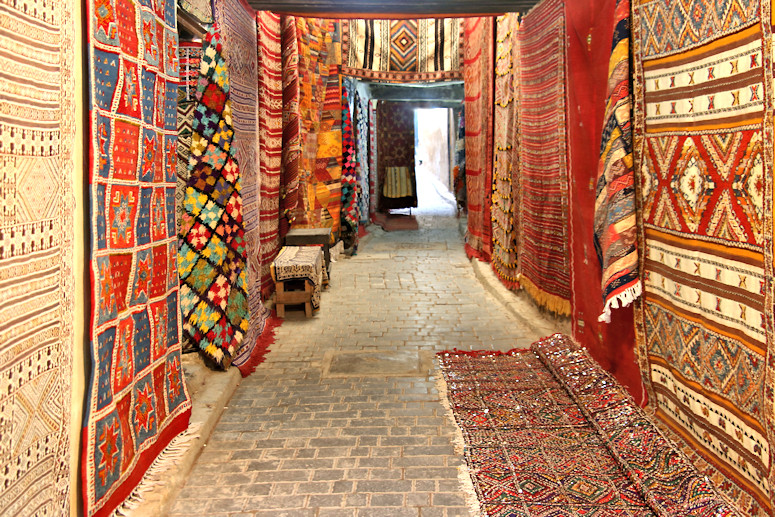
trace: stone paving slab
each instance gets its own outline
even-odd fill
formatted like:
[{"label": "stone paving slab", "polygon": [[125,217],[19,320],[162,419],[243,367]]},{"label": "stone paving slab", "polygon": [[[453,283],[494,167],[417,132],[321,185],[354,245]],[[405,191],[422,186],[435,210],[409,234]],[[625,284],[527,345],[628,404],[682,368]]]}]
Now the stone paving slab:
[{"label": "stone paving slab", "polygon": [[445,413],[436,388],[435,362],[417,360],[413,370],[395,374],[344,370],[335,376],[330,375],[331,356],[370,353],[378,360],[387,356],[426,357],[445,349],[506,349],[528,346],[543,329],[551,332],[552,323],[541,316],[530,326],[484,288],[465,255],[455,218],[420,218],[420,230],[388,233],[377,230],[353,258],[340,258],[333,268],[330,287],[322,293],[321,309],[309,320],[300,312],[288,311],[265,362],[238,387],[168,514],[172,517],[199,516],[383,516],[444,517],[470,515],[457,477],[462,460],[452,444],[456,429]]}]

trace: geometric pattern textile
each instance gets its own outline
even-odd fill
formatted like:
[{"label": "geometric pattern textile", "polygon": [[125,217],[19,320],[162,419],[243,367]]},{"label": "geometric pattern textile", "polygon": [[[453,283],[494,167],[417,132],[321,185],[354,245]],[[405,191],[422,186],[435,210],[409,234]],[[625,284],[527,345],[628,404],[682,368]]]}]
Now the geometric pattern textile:
[{"label": "geometric pattern textile", "polygon": [[508,13],[496,19],[495,87],[494,96],[494,150],[492,207],[491,211],[492,225],[492,267],[501,282],[510,289],[519,289],[517,278],[519,266],[517,251],[519,220],[515,215],[518,211],[519,202],[518,167],[519,160],[518,129],[519,72],[517,67],[519,62],[518,15],[514,13]]},{"label": "geometric pattern textile", "polygon": [[377,99],[367,99],[368,106],[369,148],[369,197],[370,199],[369,214],[370,219],[376,212],[379,199],[377,195],[378,187],[378,124]]},{"label": "geometric pattern textile", "polygon": [[535,517],[546,516],[624,515],[633,517],[691,515],[740,516],[658,430],[617,382],[566,336],[557,334],[532,345],[530,349],[514,349],[507,352],[489,351],[448,351],[437,354],[445,384],[447,401],[464,441],[463,453],[482,515]]},{"label": "geometric pattern textile", "polygon": [[369,107],[368,98],[356,92],[355,97],[356,143],[356,159],[358,163],[358,210],[361,223],[367,223],[369,219],[370,201],[369,134],[369,118],[368,120]]},{"label": "geometric pattern textile", "polygon": [[494,45],[493,29],[494,19],[490,17],[464,18],[464,59],[463,66],[464,84],[466,181],[468,220],[465,248],[467,255],[489,263],[492,253],[492,220],[491,213],[492,193],[493,151]]},{"label": "geometric pattern textile", "polygon": [[[376,138],[378,148],[377,183],[379,187],[378,198],[378,210],[385,213],[390,209],[416,207],[418,203],[414,165],[415,159],[414,111],[412,105],[406,102],[378,101],[377,106],[376,128],[377,132]],[[399,177],[405,178],[402,189],[393,189],[398,186],[398,182],[388,182],[391,178],[395,179]],[[396,169],[404,170],[400,174]],[[393,170],[393,174],[388,173]]]},{"label": "geometric pattern textile", "polygon": [[323,254],[321,246],[284,246],[272,264],[271,270],[274,281],[279,282],[294,279],[304,279],[309,280],[313,287],[311,302],[313,309],[319,310],[322,285],[324,278]]},{"label": "geometric pattern textile", "polygon": [[175,207],[177,139],[178,47],[175,0],[139,3],[90,0],[87,4],[89,38],[90,104],[90,212],[91,246],[90,265],[91,287],[91,371],[83,430],[82,468],[84,515],[110,515],[134,489],[147,470],[172,439],[188,427],[191,406],[181,370],[179,296]]},{"label": "geometric pattern textile", "polygon": [[198,348],[207,359],[223,370],[228,368],[243,342],[250,316],[247,299],[246,270],[246,249],[243,223],[240,170],[234,154],[229,79],[219,32],[214,27],[206,34],[199,84],[196,94],[198,100],[194,120],[188,183],[185,194],[183,218],[181,222],[179,255],[180,301],[183,320],[183,336],[187,346]]},{"label": "geometric pattern textile", "polygon": [[640,228],[639,241],[643,301],[636,312],[637,346],[643,380],[657,415],[716,470],[715,475],[746,515],[773,515],[772,492],[775,474],[772,463],[773,430],[772,279],[772,109],[769,2],[760,10],[756,2],[738,1],[719,4],[691,1],[695,9],[725,10],[728,6],[735,11],[717,26],[706,20],[690,20],[681,34],[656,32],[654,17],[677,7],[675,1],[654,0],[634,5],[633,32],[636,173],[639,181]]},{"label": "geometric pattern textile", "polygon": [[259,105],[259,120],[260,215],[261,287],[263,298],[266,299],[274,291],[274,284],[271,279],[270,266],[280,248],[279,223],[280,180],[282,161],[283,114],[282,109],[283,96],[281,30],[280,16],[267,11],[259,11],[257,15],[258,31]]},{"label": "geometric pattern textile", "polygon": [[460,79],[462,59],[461,20],[454,18],[438,19],[402,19],[398,20],[380,19],[355,19],[342,22],[342,72],[347,75],[384,82],[434,81]]},{"label": "geometric pattern textile", "polygon": [[544,0],[525,15],[519,29],[521,53],[519,70],[521,91],[519,107],[520,141],[519,171],[521,196],[519,217],[522,227],[519,237],[520,272],[518,281],[537,304],[559,315],[570,315],[571,284],[570,278],[568,164],[567,166],[565,87],[565,27],[564,4],[563,0]]},{"label": "geometric pattern textile", "polygon": [[599,161],[595,208],[595,239],[596,249],[603,273],[602,282],[603,299],[605,306],[598,320],[611,323],[611,309],[630,305],[641,293],[642,289],[637,270],[636,225],[634,172],[632,166],[632,143],[629,47],[630,32],[629,28],[630,10],[629,0],[618,0],[615,12],[615,21],[608,77],[608,90]]},{"label": "geometric pattern textile", "polygon": [[202,47],[201,43],[186,42],[180,41],[178,53],[179,57],[181,81],[178,87],[177,108],[177,167],[176,172],[177,176],[176,201],[176,222],[178,229],[183,212],[183,203],[188,176],[188,165],[190,154],[192,131],[192,126],[196,104],[195,95],[199,77],[199,70],[201,66]]},{"label": "geometric pattern textile", "polygon": [[280,219],[279,236],[282,241],[295,220],[299,196],[299,179],[301,160],[301,133],[299,55],[298,47],[297,26],[296,18],[290,16],[281,16],[281,32],[282,61],[281,65],[283,94],[282,99],[282,170],[280,184]]},{"label": "geometric pattern textile", "polygon": [[3,2],[0,38],[0,68],[5,71],[0,86],[0,193],[0,294],[3,300],[0,316],[0,459],[0,515],[68,515],[70,511],[71,479],[70,456],[70,442],[74,301],[74,204],[73,185],[75,137],[75,27],[72,15],[76,2],[62,1],[43,4],[29,1]]},{"label": "geometric pattern textile", "polygon": [[201,23],[208,24],[213,23],[213,19],[212,0],[178,0],[178,5],[181,9],[190,14],[200,21]]},{"label": "geometric pattern textile", "polygon": [[[251,350],[263,329],[270,312],[262,304],[262,271],[260,241],[260,205],[261,181],[259,159],[259,91],[258,42],[256,12],[243,0],[231,2],[220,1],[214,3],[215,19],[221,30],[223,50],[229,76],[229,94],[232,106],[233,140],[233,154],[239,166],[241,186],[242,210],[247,258],[247,284],[250,319],[242,346]],[[238,350],[236,358],[240,357],[235,366],[245,357],[246,350]]]},{"label": "geometric pattern textile", "polygon": [[355,136],[350,107],[348,92],[346,88],[342,88],[342,171],[341,226],[343,234],[348,233],[352,241],[351,246],[357,244],[359,216],[358,209],[358,158],[356,154]]}]

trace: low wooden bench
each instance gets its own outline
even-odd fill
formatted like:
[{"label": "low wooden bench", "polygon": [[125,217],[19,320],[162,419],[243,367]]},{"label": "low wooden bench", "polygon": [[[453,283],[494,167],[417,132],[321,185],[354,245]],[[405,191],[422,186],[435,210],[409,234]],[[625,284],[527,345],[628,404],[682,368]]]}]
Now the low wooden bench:
[{"label": "low wooden bench", "polygon": [[275,305],[277,316],[281,318],[285,316],[286,305],[304,305],[305,314],[308,318],[312,316],[313,310],[319,309],[320,299],[320,292],[323,281],[323,252],[321,246],[284,246],[271,265],[271,273],[276,286]]}]

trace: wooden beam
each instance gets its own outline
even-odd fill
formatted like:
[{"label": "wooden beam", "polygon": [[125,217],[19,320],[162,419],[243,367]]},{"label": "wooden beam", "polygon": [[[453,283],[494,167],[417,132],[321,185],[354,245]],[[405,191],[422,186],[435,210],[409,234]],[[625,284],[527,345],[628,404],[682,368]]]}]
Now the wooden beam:
[{"label": "wooden beam", "polygon": [[393,0],[389,1],[379,0],[247,0],[255,10],[267,10],[279,13],[310,16],[346,18],[388,18],[464,16],[496,15],[508,12],[526,12],[539,0],[429,0],[425,1],[411,0]]}]

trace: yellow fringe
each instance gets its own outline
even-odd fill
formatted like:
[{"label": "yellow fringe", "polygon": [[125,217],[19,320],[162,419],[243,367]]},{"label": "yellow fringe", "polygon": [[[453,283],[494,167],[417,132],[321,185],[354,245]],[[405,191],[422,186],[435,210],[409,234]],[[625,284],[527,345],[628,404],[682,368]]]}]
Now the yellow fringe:
[{"label": "yellow fringe", "polygon": [[[453,440],[453,444],[456,454],[464,456],[465,444],[465,440],[461,429],[458,425],[449,402],[447,385],[440,368],[437,362],[435,374],[437,390],[440,398],[440,402],[444,408],[448,418],[455,430]],[[482,512],[473,482],[471,473],[467,465],[464,461],[458,468],[458,477],[465,500],[471,515],[482,515]]]},{"label": "yellow fringe", "polygon": [[536,286],[532,281],[522,274],[518,274],[518,280],[519,284],[538,305],[554,313],[559,316],[571,316],[571,306],[570,301],[555,295],[550,294]]}]

